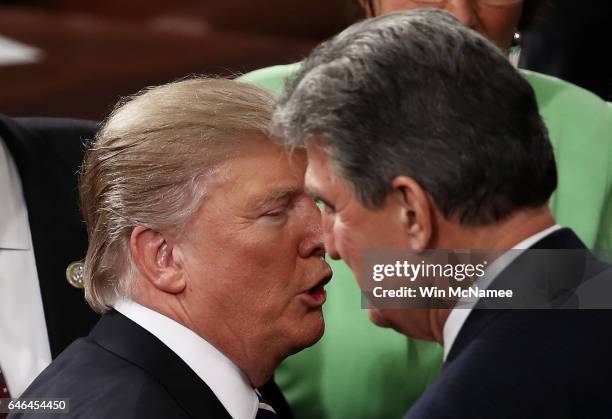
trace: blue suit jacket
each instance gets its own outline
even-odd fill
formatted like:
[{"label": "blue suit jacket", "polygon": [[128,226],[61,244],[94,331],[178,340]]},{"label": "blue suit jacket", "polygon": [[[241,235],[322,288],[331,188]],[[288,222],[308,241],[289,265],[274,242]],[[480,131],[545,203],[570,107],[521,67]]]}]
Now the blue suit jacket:
[{"label": "blue suit jacket", "polygon": [[[612,379],[612,359],[609,352],[612,347],[612,310],[581,310],[569,309],[547,310],[507,310],[473,309],[455,340],[439,378],[423,395],[407,415],[411,419],[462,419],[581,418],[612,418],[612,397],[610,390]],[[515,276],[520,269],[535,270],[553,270],[553,275],[570,291],[581,284],[571,284],[572,280],[580,281],[586,276],[603,273],[606,280],[612,281],[608,265],[593,258],[578,238],[569,229],[562,229],[544,238],[531,248],[542,249],[584,249],[584,257],[563,259],[554,266],[521,263],[521,257],[511,264],[494,283],[503,282],[505,273],[512,270]],[[571,292],[563,298],[564,304],[571,306],[577,302]],[[533,272],[524,272],[533,276]]]}]

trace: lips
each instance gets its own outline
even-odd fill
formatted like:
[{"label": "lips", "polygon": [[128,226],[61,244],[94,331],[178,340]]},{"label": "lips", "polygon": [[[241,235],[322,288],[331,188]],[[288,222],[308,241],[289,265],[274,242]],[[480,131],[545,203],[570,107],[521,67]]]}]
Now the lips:
[{"label": "lips", "polygon": [[304,291],[300,294],[308,305],[312,307],[320,307],[325,303],[326,299],[326,292],[324,286],[331,280],[332,276],[331,271],[327,271],[324,275],[315,285],[308,289]]}]

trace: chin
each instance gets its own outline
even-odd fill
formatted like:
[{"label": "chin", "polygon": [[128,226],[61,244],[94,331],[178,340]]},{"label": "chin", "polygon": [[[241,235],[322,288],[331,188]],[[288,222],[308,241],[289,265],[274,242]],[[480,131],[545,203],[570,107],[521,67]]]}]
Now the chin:
[{"label": "chin", "polygon": [[371,322],[379,327],[388,328],[392,327],[391,323],[386,319],[382,312],[377,309],[369,309],[368,311],[368,315]]},{"label": "chin", "polygon": [[396,309],[385,309],[381,310],[375,309],[369,309],[369,315],[370,319],[375,325],[386,328],[390,328],[399,333],[409,337],[421,340],[436,341],[431,333],[427,323],[424,320],[422,312],[423,309],[412,309],[408,310]]},{"label": "chin", "polygon": [[293,340],[294,344],[292,349],[290,355],[294,354],[317,343],[323,336],[325,328],[325,324],[322,312],[320,311],[308,313],[302,321],[301,327],[292,329],[293,335],[294,333]]}]

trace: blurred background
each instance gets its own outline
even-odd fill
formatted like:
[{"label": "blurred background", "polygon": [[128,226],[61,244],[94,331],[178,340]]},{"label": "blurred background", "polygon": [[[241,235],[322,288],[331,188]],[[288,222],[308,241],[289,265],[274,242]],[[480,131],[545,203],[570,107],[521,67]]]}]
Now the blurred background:
[{"label": "blurred background", "polygon": [[[145,86],[166,82],[191,74],[216,74],[228,76],[271,65],[294,62],[306,55],[316,44],[362,17],[356,2],[351,0],[134,0],[121,2],[113,0],[49,0],[0,1],[0,112],[13,116],[59,116],[101,119],[120,96],[133,93]],[[557,76],[581,85],[607,99],[612,99],[612,72],[610,68],[610,0],[555,0],[524,27],[522,66]]]},{"label": "blurred background", "polygon": [[263,1],[243,0],[135,0],[125,1],[103,0],[33,0],[29,1],[0,1],[0,112],[11,115],[63,116],[99,119],[105,115],[120,96],[133,93],[148,85],[163,83],[191,74],[218,74],[227,76],[270,65],[297,61],[306,54],[322,39],[331,35],[357,19],[358,8],[351,2],[340,0],[267,0]]}]

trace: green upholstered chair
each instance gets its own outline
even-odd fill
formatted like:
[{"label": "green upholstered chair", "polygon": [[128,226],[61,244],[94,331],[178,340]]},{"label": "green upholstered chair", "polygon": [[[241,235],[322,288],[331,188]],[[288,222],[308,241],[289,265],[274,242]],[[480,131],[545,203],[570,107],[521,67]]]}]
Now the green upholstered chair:
[{"label": "green upholstered chair", "polygon": [[[328,286],[328,301],[324,307],[326,333],[319,343],[287,359],[277,370],[276,377],[298,419],[328,418],[337,419],[390,419],[402,417],[425,388],[438,374],[441,364],[442,351],[440,346],[434,343],[408,339],[392,331],[379,328],[370,323],[366,311],[360,308],[360,292],[348,267],[342,261],[329,261],[334,271],[334,278]],[[524,75],[535,90],[541,113],[549,129],[558,165],[559,185],[550,203],[559,224],[573,228],[589,247],[612,248],[612,106],[590,93],[576,86],[554,78],[523,70]],[[242,76],[238,80],[255,84],[277,93],[281,92],[286,79],[298,69],[300,63],[263,68]]]}]

